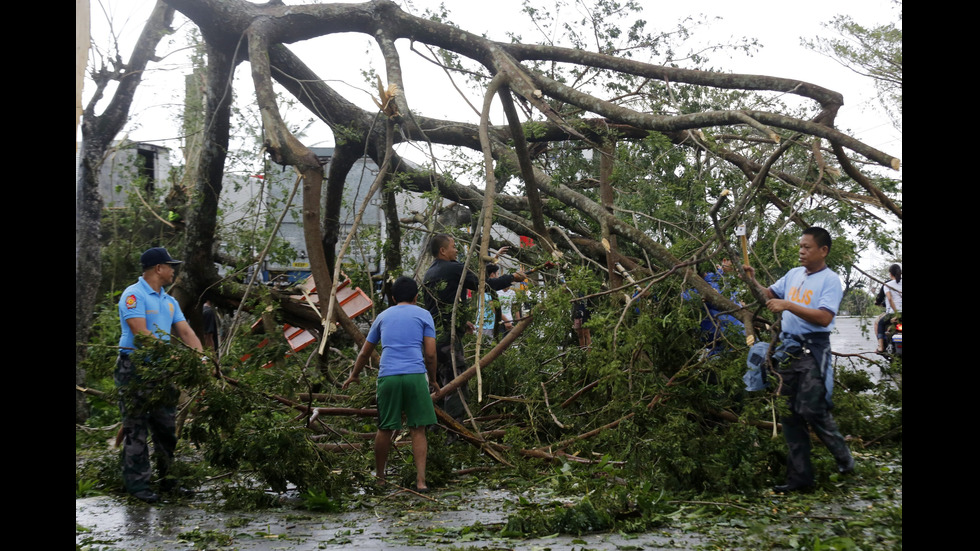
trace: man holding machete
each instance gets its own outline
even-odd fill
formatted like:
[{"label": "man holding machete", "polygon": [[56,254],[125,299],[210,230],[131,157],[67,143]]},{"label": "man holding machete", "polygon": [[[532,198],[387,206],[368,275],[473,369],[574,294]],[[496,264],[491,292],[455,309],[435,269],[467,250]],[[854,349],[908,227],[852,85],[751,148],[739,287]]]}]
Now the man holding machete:
[{"label": "man holding machete", "polygon": [[786,482],[773,488],[776,493],[813,490],[815,482],[810,456],[811,450],[808,426],[813,430],[835,458],[839,472],[848,473],[854,470],[855,463],[830,411],[832,407],[833,367],[831,361],[830,335],[842,296],[842,289],[838,275],[827,267],[826,260],[832,244],[830,233],[819,227],[811,227],[804,230],[799,242],[799,261],[801,266],[791,270],[771,287],[764,288],[756,281],[754,268],[744,266],[745,272],[767,301],[769,310],[782,316],[780,342],[772,358],[787,357],[776,368],[783,379],[781,394],[788,397],[790,414],[781,420],[788,449]]}]

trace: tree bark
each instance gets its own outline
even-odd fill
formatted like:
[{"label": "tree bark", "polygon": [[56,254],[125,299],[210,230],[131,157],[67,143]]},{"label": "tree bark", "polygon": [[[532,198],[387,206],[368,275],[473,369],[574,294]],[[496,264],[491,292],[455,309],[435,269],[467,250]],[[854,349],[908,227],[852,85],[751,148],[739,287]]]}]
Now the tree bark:
[{"label": "tree bark", "polygon": [[231,85],[234,69],[241,60],[235,59],[209,41],[205,35],[207,59],[206,87],[202,117],[208,124],[203,125],[202,136],[196,142],[200,145],[192,153],[185,179],[191,189],[193,208],[188,208],[184,256],[185,264],[172,291],[192,327],[200,334],[202,330],[201,306],[206,298],[219,298],[219,294],[211,290],[219,278],[214,262],[215,238],[218,216],[218,203],[222,188],[224,168],[229,142],[232,94],[227,93]]},{"label": "tree bark", "polygon": [[[78,170],[76,185],[76,350],[75,358],[76,386],[85,386],[85,371],[81,364],[85,357],[85,348],[91,329],[93,313],[102,274],[101,244],[100,239],[103,199],[99,190],[100,174],[103,160],[113,141],[126,122],[136,90],[160,40],[169,32],[175,10],[158,1],[139,38],[127,64],[110,69],[106,67],[98,68],[93,76],[96,82],[96,91],[83,113],[81,165]],[[119,85],[105,110],[97,116],[95,109],[111,81],[118,81]],[[88,408],[84,395],[76,391],[76,424],[87,420]]]}]

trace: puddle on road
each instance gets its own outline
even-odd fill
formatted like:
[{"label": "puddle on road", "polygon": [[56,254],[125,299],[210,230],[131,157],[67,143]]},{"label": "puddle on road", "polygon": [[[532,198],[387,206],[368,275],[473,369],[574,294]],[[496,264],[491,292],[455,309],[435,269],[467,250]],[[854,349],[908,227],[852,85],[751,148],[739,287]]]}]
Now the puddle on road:
[{"label": "puddle on road", "polygon": [[324,514],[286,508],[255,513],[239,512],[210,512],[191,503],[146,505],[121,496],[102,496],[76,499],[76,525],[88,531],[76,531],[76,544],[92,550],[127,549],[186,550],[198,543],[198,548],[255,550],[260,551],[357,549],[361,551],[435,549],[456,546],[478,549],[548,549],[555,551],[590,549],[691,549],[706,542],[696,534],[660,532],[626,536],[619,534],[591,534],[579,537],[567,536],[526,539],[493,538],[484,531],[468,529],[478,523],[488,527],[505,523],[516,495],[504,490],[475,489],[432,494],[438,504],[403,494],[377,498],[378,506],[345,513]]}]

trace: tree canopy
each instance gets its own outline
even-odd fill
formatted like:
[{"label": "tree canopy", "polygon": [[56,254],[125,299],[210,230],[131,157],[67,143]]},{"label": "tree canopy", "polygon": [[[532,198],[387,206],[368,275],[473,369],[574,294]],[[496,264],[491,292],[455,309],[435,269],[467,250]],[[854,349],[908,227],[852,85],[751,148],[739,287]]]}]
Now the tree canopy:
[{"label": "tree canopy", "polygon": [[832,58],[857,73],[874,80],[875,85],[879,92],[879,100],[891,117],[897,129],[901,129],[902,113],[902,40],[901,17],[902,1],[894,0],[893,4],[898,11],[898,23],[891,23],[872,26],[863,25],[847,15],[839,15],[826,25],[835,30],[839,37],[817,37],[811,40],[804,40],[804,44]]}]

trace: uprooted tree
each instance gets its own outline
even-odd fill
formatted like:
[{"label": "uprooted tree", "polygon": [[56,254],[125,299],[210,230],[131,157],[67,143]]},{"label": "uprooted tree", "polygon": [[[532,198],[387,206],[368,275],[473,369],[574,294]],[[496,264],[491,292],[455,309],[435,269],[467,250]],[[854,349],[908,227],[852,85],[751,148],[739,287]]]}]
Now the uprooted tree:
[{"label": "uprooted tree", "polygon": [[[288,6],[280,2],[254,4],[240,0],[165,0],[197,25],[205,43],[207,65],[202,133],[184,178],[191,194],[182,256],[187,261],[173,292],[189,312],[203,296],[237,307],[245,294],[244,286],[221,280],[215,267],[216,222],[229,134],[232,77],[236,66],[247,60],[270,159],[297,171],[307,249],[322,308],[316,313],[278,296],[292,323],[322,329],[317,313],[338,324],[359,345],[364,335],[331,298],[341,234],[338,218],[345,179],[355,160],[366,154],[381,168],[376,180],[383,193],[421,192],[460,204],[474,213],[472,266],[488,256],[491,223],[536,240],[535,248],[520,250],[520,260],[530,266],[550,259],[566,270],[564,283],[550,279],[557,292],[537,294],[538,306],[502,341],[476,362],[485,369],[514,342],[528,365],[562,365],[530,383],[501,373],[496,387],[522,388],[522,396],[492,397],[493,403],[524,408],[532,420],[547,415],[551,427],[537,427],[531,442],[509,432],[502,443],[440,418],[499,462],[518,456],[552,458],[615,426],[661,404],[685,381],[702,381],[700,364],[677,349],[691,326],[666,322],[677,302],[664,293],[693,289],[715,308],[739,316],[752,336],[758,305],[748,296],[746,309],[714,289],[698,274],[697,264],[726,257],[742,264],[730,237],[737,225],[746,224],[757,262],[787,265],[781,253],[807,224],[854,228],[868,239],[882,239],[877,222],[902,218],[899,184],[864,167],[899,168],[899,160],[835,129],[835,118],[844,101],[840,93],[800,80],[654,65],[630,58],[633,45],[656,51],[658,38],[643,35],[640,25],[630,29],[631,48],[616,49],[614,32],[599,1],[589,31],[597,40],[595,52],[573,42],[570,47],[493,41],[447,24],[444,16],[417,17],[384,0],[363,3]],[[378,78],[379,110],[362,110],[329,85],[331,75],[317,74],[291,51],[288,44],[337,33],[356,33],[373,38],[383,56],[386,86]],[[425,94],[455,94],[460,81],[481,90],[483,101],[470,121],[435,120],[414,109],[409,100],[423,91],[406,89],[398,44],[406,42],[446,70],[447,82],[442,90],[433,85]],[[289,131],[281,113],[275,82],[339,136],[327,175],[312,150]],[[544,358],[547,343],[562,342],[562,308],[578,298],[593,301],[606,326],[588,359],[577,349]],[[458,182],[460,176],[433,163],[421,167],[404,161],[393,147],[406,142],[471,151],[482,156],[483,189]],[[372,409],[316,407],[309,392],[304,401],[283,395],[265,396],[302,413],[308,427],[320,426],[329,415],[372,415]],[[596,424],[568,419],[609,405],[609,416],[595,415]],[[496,100],[504,110],[506,124],[490,125],[490,105]],[[781,107],[778,95],[797,96],[811,102],[803,107]],[[854,247],[843,244],[835,262],[845,266]],[[714,409],[706,399],[698,403],[722,420],[735,414]],[[430,216],[406,223],[432,232]],[[474,366],[453,383],[464,384],[478,372]],[[350,358],[339,357],[331,369],[342,370]],[[582,354],[575,370],[567,358]],[[388,220],[397,227],[398,212]]]}]

